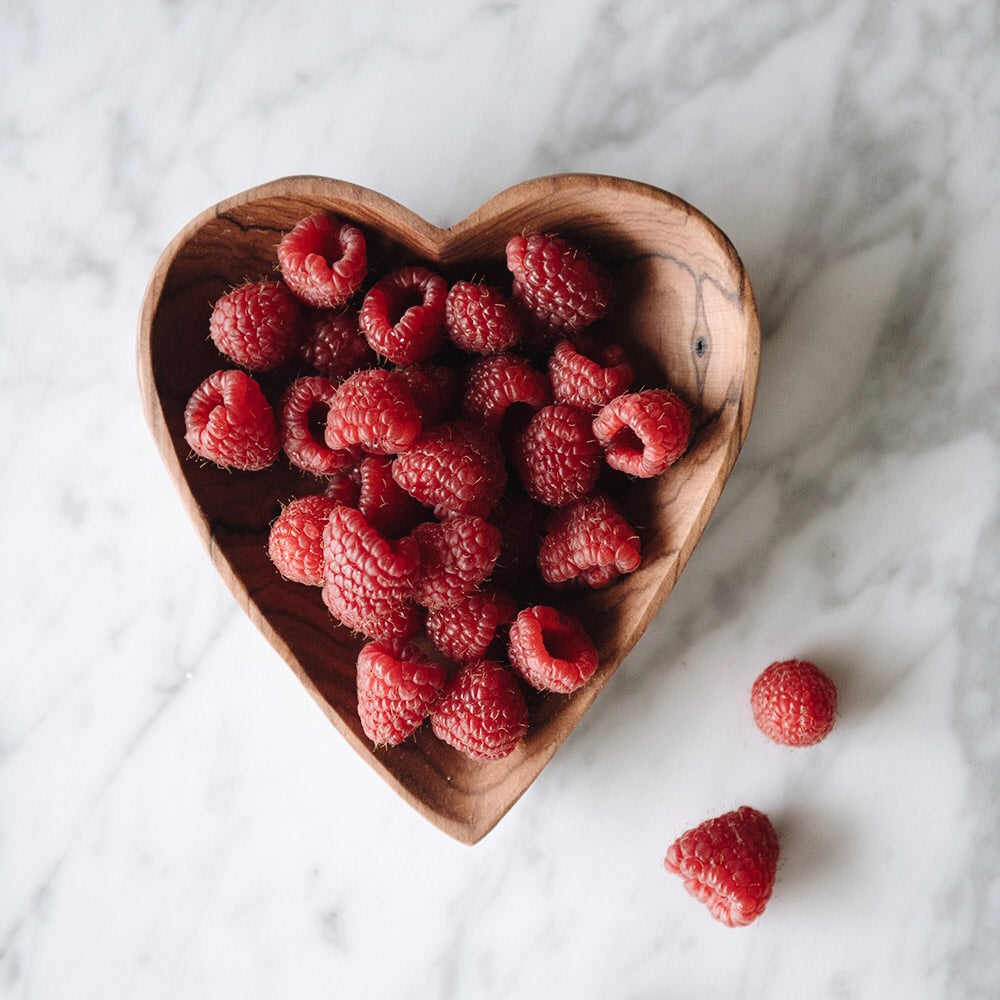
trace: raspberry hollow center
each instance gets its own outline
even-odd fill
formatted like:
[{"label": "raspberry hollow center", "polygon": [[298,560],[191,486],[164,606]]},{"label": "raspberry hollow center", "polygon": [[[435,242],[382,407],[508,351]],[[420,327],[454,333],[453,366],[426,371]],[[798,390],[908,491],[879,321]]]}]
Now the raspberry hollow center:
[{"label": "raspberry hollow center", "polygon": [[345,226],[333,225],[324,235],[315,251],[331,267],[344,258],[348,249],[345,237]]},{"label": "raspberry hollow center", "polygon": [[548,625],[541,628],[541,641],[544,648],[551,658],[566,661],[574,661],[580,652],[580,639],[571,631],[560,625]]},{"label": "raspberry hollow center", "polygon": [[386,320],[390,326],[395,326],[412,307],[424,306],[425,298],[422,288],[415,286],[409,286],[396,291],[393,295],[389,296],[386,305]]},{"label": "raspberry hollow center", "polygon": [[313,441],[320,443],[324,443],[329,409],[329,405],[321,400],[315,400],[310,407],[307,416],[307,426],[309,434]]},{"label": "raspberry hollow center", "polygon": [[624,452],[641,456],[645,450],[646,444],[632,428],[626,425],[621,428],[612,438],[611,447],[620,452]]}]

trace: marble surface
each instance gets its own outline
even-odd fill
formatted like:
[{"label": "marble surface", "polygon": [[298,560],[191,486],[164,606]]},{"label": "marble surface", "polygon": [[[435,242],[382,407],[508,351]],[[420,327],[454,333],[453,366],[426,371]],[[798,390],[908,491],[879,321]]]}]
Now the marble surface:
[{"label": "marble surface", "polygon": [[[353,4],[40,3],[6,4],[0,95],[0,425],[2,593],[0,604],[0,995],[12,999],[626,997],[988,998],[1000,995],[1000,686],[997,615],[1000,592],[1000,162],[1000,31],[994,3],[855,0],[499,3]],[[757,409],[747,445],[709,528],[666,607],[569,741],[503,822],[475,849],[454,843],[409,809],[356,757],[233,603],[190,529],[141,417],[134,375],[134,327],[147,275],[165,242],[200,209],[254,184],[291,173],[319,173],[364,183],[447,225],[511,182],[564,169],[621,174],[674,190],[713,217],[740,249],[758,297],[765,338]],[[666,845],[689,825],[745,802],[770,813],[781,835],[782,859],[773,901],[757,924],[735,932],[718,925],[659,866]],[[766,744],[749,721],[746,691],[766,662],[795,655],[815,657],[840,685],[841,719],[826,744],[800,753]]]}]

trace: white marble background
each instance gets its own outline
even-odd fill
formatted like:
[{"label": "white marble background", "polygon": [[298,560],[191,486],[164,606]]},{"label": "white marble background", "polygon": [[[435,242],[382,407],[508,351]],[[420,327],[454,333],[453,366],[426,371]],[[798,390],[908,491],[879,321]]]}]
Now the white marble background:
[{"label": "white marble background", "polygon": [[[1000,995],[1000,688],[997,617],[1000,588],[1000,162],[1000,31],[994,2],[840,0],[508,3],[35,3],[3,3],[0,72],[0,553],[0,996],[18,1000],[113,998],[760,998],[991,998]],[[667,606],[567,745],[499,827],[473,850],[452,842],[410,810],[359,761],[232,602],[188,526],[140,415],[134,376],[133,331],[146,278],[163,244],[202,207],[266,179],[307,171],[363,182],[442,224],[455,221],[499,189],[524,178],[565,169],[623,174],[675,190],[715,218],[741,250],[757,292],[766,336],[758,408],[747,446],[708,532]],[[658,866],[667,843],[687,826],[746,801],[772,814],[783,840],[779,883],[764,918],[740,932],[718,926]],[[781,751],[758,736],[747,714],[746,689],[767,661],[799,654],[817,658],[840,684],[843,715],[831,739],[811,752]]]}]

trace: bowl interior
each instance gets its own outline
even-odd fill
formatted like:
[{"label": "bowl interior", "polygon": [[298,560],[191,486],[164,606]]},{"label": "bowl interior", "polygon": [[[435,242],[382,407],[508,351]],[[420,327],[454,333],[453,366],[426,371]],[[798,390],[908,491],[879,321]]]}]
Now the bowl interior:
[{"label": "bowl interior", "polygon": [[[657,189],[616,178],[563,175],[530,181],[505,191],[451,229],[438,229],[380,194],[339,181],[312,177],[285,178],[240,194],[197,216],[166,248],[151,278],[140,321],[138,348],[139,377],[149,422],[168,469],[216,566],[240,603],[348,741],[407,801],[453,837],[472,844],[488,832],[536,777],[628,653],[675,584],[717,500],[747,431],[757,380],[759,331],[752,293],[736,252],[716,226],[682,200]],[[641,537],[644,561],[636,572],[604,590],[562,595],[560,605],[583,617],[598,647],[602,663],[592,681],[571,696],[531,694],[531,729],[516,753],[499,762],[473,762],[434,738],[427,726],[401,747],[375,750],[363,735],[356,711],[355,660],[363,640],[334,623],[316,589],[281,581],[266,552],[269,526],[283,501],[317,491],[317,480],[280,462],[261,473],[226,472],[192,459],[184,437],[183,409],[192,391],[209,373],[229,365],[207,337],[212,303],[232,285],[276,273],[276,243],[300,218],[317,211],[333,212],[364,228],[369,245],[370,273],[378,274],[407,262],[427,261],[451,280],[475,274],[504,281],[504,244],[513,233],[553,231],[589,249],[611,270],[619,294],[613,314],[603,321],[605,335],[625,345],[636,361],[636,387],[670,386],[693,407],[696,428],[688,454],[660,479],[610,482],[616,499]],[[268,398],[275,402],[292,374],[286,371],[258,378]]]}]

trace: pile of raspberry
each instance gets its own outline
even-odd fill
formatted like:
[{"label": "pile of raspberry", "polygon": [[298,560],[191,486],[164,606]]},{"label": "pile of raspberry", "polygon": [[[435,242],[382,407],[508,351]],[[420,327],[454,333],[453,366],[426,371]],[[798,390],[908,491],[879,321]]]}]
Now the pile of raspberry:
[{"label": "pile of raspberry", "polygon": [[[419,261],[376,276],[370,273],[365,233],[348,221],[319,213],[299,222],[276,247],[280,279],[249,282],[222,295],[213,308],[208,331],[218,350],[236,367],[220,368],[195,389],[185,410],[186,440],[195,454],[225,469],[260,471],[283,457],[311,483],[306,494],[281,507],[271,527],[268,551],[278,573],[293,584],[318,587],[333,619],[367,638],[357,660],[358,715],[364,732],[376,746],[398,745],[429,719],[434,734],[473,759],[498,759],[513,752],[527,731],[533,691],[569,694],[588,682],[599,666],[598,651],[582,622],[555,606],[565,589],[603,588],[641,564],[640,538],[611,496],[632,479],[660,476],[686,452],[692,428],[686,403],[668,388],[633,388],[635,369],[626,347],[593,331],[612,307],[614,287],[608,272],[584,250],[552,234],[516,235],[506,245],[507,278],[495,285],[477,279],[450,281]],[[289,373],[271,400],[251,373]]]}]

